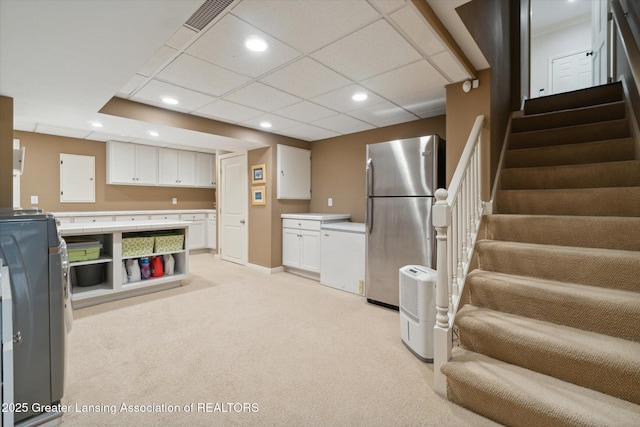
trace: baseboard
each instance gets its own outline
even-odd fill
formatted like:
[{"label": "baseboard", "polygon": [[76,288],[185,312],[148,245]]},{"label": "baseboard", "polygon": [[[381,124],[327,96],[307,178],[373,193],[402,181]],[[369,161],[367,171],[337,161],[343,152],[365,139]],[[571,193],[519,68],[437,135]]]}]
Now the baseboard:
[{"label": "baseboard", "polygon": [[284,271],[284,267],[281,266],[273,268],[265,267],[260,265],[248,263],[247,267],[257,271],[259,271],[266,274],[275,274],[280,273]]}]

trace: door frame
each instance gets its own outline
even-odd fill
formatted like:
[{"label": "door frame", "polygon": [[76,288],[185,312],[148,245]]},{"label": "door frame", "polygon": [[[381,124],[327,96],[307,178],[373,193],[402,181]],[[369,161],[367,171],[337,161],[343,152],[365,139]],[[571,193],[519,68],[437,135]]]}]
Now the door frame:
[{"label": "door frame", "polygon": [[[223,232],[224,220],[224,195],[226,191],[226,177],[223,173],[223,161],[236,157],[242,157],[243,169],[248,175],[248,160],[247,151],[239,152],[223,154],[217,156],[218,183],[217,188],[220,192],[218,199],[218,216],[219,220],[217,223],[219,230],[218,252],[221,260],[225,260],[223,253],[220,253],[222,247],[223,252],[226,245],[225,239],[227,234]],[[242,207],[245,218],[245,224],[246,229],[244,247],[244,251],[241,265],[248,265],[249,241],[249,230],[248,199],[249,195],[248,188],[248,176],[246,185],[241,186],[242,196]],[[226,260],[230,262],[236,262],[234,261]]]}]

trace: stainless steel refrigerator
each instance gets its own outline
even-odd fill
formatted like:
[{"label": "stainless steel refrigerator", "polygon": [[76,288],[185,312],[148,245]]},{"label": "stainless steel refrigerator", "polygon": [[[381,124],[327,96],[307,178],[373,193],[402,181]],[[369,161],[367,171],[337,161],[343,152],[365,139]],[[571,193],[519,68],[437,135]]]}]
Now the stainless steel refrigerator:
[{"label": "stainless steel refrigerator", "polygon": [[365,294],[369,302],[397,309],[399,302],[399,268],[411,264],[435,268],[435,236],[431,215],[435,191],[445,185],[445,141],[436,135],[366,145],[366,189],[367,195],[366,218],[366,259]]}]

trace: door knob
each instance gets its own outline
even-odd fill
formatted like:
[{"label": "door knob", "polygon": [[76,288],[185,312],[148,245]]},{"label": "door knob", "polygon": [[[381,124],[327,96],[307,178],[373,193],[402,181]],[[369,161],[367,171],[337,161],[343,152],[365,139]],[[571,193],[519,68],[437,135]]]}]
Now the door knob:
[{"label": "door knob", "polygon": [[245,220],[240,220],[241,225],[242,224],[245,224]]}]

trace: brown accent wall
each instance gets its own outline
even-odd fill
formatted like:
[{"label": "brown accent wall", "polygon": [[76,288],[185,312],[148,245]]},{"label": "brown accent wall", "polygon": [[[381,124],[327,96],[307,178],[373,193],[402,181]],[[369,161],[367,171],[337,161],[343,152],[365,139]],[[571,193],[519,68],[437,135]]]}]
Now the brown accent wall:
[{"label": "brown accent wall", "polygon": [[[312,197],[310,205],[311,212],[328,213],[350,213],[352,222],[365,222],[365,148],[367,144],[420,136],[432,134],[437,134],[447,140],[445,115],[434,117],[373,130],[311,142],[312,158]],[[327,206],[327,198],[333,198],[333,206]]]},{"label": "brown accent wall", "polygon": [[13,98],[0,96],[0,208],[9,208],[13,207]]},{"label": "brown accent wall", "polygon": [[[106,143],[37,133],[15,131],[14,135],[26,149],[24,172],[21,178],[21,204],[22,208],[38,207],[48,211],[94,211],[135,210],[212,209],[215,205],[216,189],[177,188],[117,185],[106,185]],[[94,156],[96,172],[96,203],[60,203],[60,168],[59,161],[60,153]],[[39,197],[38,206],[32,206],[29,199],[33,194]],[[170,202],[174,196],[179,200],[175,206]]]},{"label": "brown accent wall", "polygon": [[478,115],[485,115],[485,120],[481,135],[483,146],[482,156],[483,166],[483,200],[490,200],[490,152],[491,132],[490,128],[491,118],[491,69],[478,71],[479,86],[466,94],[462,89],[462,83],[449,84],[446,88],[446,123],[447,145],[447,186],[450,183],[473,126]]}]

